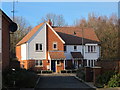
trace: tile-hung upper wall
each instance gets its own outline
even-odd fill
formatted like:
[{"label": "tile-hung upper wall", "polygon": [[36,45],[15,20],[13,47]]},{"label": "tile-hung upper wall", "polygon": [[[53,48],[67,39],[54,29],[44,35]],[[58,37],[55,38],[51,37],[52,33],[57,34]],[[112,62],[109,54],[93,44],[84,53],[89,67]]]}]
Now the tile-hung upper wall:
[{"label": "tile-hung upper wall", "polygon": [[[36,33],[35,35],[34,33],[34,35],[30,41],[29,43],[28,41],[28,49],[26,49],[27,51],[27,58],[30,59],[34,59],[41,60],[46,59],[46,25],[44,24]],[[42,49],[44,50],[40,51],[36,51],[36,44],[42,44]]]}]

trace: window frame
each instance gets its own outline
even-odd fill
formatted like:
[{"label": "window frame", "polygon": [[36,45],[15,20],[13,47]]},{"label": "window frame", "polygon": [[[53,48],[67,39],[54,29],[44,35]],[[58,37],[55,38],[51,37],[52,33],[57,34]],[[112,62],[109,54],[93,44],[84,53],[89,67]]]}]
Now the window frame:
[{"label": "window frame", "polygon": [[[43,67],[43,60],[35,60],[35,67]],[[36,65],[36,61],[38,64],[39,65]],[[42,63],[42,65],[39,64]]]},{"label": "window frame", "polygon": [[97,51],[96,50],[96,46],[94,45],[88,45],[87,47],[87,51],[85,52],[92,53],[96,53]]},{"label": "window frame", "polygon": [[[43,50],[43,44],[41,43],[36,43],[35,46],[35,51],[38,52],[42,52]],[[39,47],[36,46],[37,44],[38,46]],[[39,50],[36,49],[37,47],[38,49]]]},{"label": "window frame", "polygon": [[[58,49],[57,42],[53,42],[53,50],[57,50]],[[56,48],[54,48],[54,45],[56,45]]]}]

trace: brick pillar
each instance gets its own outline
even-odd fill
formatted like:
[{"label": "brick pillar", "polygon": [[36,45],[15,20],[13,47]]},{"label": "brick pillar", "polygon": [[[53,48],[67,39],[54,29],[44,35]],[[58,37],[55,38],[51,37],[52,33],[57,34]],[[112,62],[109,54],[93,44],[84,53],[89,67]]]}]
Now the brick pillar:
[{"label": "brick pillar", "polygon": [[101,67],[92,67],[93,71],[93,79],[94,85],[96,82],[97,77],[101,74]]},{"label": "brick pillar", "polygon": [[87,82],[91,82],[92,80],[93,75],[92,77],[92,71],[91,67],[85,67],[85,81]]}]

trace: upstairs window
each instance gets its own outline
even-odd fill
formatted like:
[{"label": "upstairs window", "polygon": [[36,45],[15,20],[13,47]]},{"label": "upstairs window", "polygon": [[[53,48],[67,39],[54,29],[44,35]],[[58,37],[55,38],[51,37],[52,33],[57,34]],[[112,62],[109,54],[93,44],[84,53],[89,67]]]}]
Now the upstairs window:
[{"label": "upstairs window", "polygon": [[53,49],[56,50],[57,50],[57,42],[54,42],[53,45]]},{"label": "upstairs window", "polygon": [[74,51],[78,50],[77,49],[77,46],[74,46]]},{"label": "upstairs window", "polygon": [[88,52],[96,52],[96,46],[88,46]]},{"label": "upstairs window", "polygon": [[66,53],[67,49],[66,46],[64,46],[64,50]]},{"label": "upstairs window", "polygon": [[43,45],[38,43],[36,43],[36,51],[43,51]]}]

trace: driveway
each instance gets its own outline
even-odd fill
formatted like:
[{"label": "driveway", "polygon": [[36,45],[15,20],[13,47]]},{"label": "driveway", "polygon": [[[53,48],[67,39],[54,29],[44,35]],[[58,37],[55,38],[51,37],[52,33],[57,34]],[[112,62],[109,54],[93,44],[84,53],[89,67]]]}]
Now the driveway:
[{"label": "driveway", "polygon": [[49,90],[51,88],[55,89],[53,90],[59,90],[57,89],[63,90],[63,88],[66,89],[70,89],[77,90],[75,89],[80,90],[96,90],[94,89],[82,82],[77,79],[73,76],[40,76],[40,79],[35,89],[35,90],[39,89],[40,90],[43,88],[45,88]]}]

